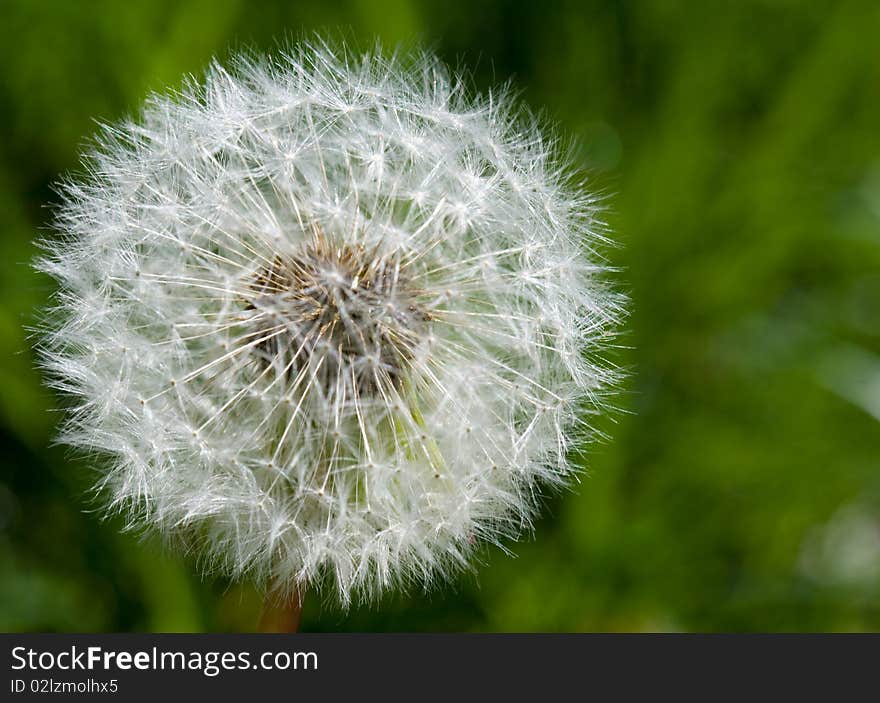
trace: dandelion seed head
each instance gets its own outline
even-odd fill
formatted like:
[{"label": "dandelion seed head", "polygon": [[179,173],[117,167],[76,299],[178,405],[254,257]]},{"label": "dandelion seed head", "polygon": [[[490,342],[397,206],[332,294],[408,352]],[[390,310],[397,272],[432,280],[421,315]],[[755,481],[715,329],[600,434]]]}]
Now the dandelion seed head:
[{"label": "dandelion seed head", "polygon": [[58,229],[39,265],[60,283],[41,336],[40,355],[54,386],[74,399],[62,437],[66,443],[108,456],[100,484],[110,508],[200,554],[205,568],[291,589],[330,583],[343,604],[413,582],[426,586],[468,564],[477,544],[515,537],[531,525],[543,486],[564,485],[574,470],[569,453],[589,430],[585,418],[599,409],[615,374],[601,359],[621,311],[619,298],[607,290],[597,247],[604,237],[594,197],[572,181],[569,163],[520,105],[503,91],[474,97],[463,80],[432,56],[386,56],[380,50],[357,57],[315,42],[275,58],[238,57],[230,71],[218,64],[177,95],[153,95],[137,119],[106,127],[86,160],[88,174],[64,184]]}]

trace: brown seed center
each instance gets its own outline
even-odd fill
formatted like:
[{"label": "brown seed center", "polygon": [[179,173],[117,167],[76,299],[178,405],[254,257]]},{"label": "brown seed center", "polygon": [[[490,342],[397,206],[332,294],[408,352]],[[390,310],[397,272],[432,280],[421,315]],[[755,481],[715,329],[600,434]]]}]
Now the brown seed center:
[{"label": "brown seed center", "polygon": [[360,245],[333,245],[321,236],[296,255],[279,256],[256,273],[250,285],[247,309],[255,311],[264,338],[254,347],[259,363],[271,365],[297,383],[309,382],[327,395],[349,392],[368,395],[399,389],[431,317],[419,302],[419,292],[414,288],[398,258],[381,255]]}]

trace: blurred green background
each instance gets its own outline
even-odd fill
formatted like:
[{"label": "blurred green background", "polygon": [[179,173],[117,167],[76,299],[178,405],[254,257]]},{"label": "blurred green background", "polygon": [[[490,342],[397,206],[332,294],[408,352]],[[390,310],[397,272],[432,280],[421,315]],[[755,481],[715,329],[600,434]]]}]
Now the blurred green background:
[{"label": "blurred green background", "polygon": [[476,571],[429,595],[394,596],[377,605],[341,612],[311,593],[305,607],[304,630],[702,630],[879,630],[880,626],[880,55],[880,4],[817,0],[504,2],[385,0],[306,1],[164,0],[151,2],[2,0],[0,17],[0,630],[239,630],[254,626],[261,600],[251,587],[197,577],[192,562],[167,555],[157,543],[120,533],[116,522],[102,522],[85,497],[94,467],[51,445],[57,401],[40,384],[24,329],[52,287],[29,269],[36,237],[47,234],[53,181],[77,165],[78,152],[99,120],[115,120],[137,109],[149,90],[171,86],[237,46],[264,48],[318,30],[359,41],[416,42],[432,47],[446,60],[471,67],[478,90],[512,77],[525,98],[577,139],[579,159],[607,198],[608,216],[621,246],[608,253],[633,304],[618,361],[632,372],[616,402],[622,411],[601,421],[611,439],[593,448],[588,472],[573,493],[551,497],[533,536],[512,546],[516,559],[490,549]]}]

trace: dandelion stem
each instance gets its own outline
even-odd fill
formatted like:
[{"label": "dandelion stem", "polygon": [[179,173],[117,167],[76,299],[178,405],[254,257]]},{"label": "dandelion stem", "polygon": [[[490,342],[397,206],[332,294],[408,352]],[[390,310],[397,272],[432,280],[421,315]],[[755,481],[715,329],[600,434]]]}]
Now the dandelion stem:
[{"label": "dandelion stem", "polygon": [[296,633],[299,628],[304,597],[299,590],[283,593],[274,589],[267,593],[263,608],[257,628],[259,633]]}]

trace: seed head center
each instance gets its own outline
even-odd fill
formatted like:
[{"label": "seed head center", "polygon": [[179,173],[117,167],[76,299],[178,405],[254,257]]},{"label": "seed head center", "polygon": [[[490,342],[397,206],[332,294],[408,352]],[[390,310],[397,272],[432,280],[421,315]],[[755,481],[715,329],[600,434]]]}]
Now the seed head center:
[{"label": "seed head center", "polygon": [[251,282],[247,308],[253,311],[261,340],[253,350],[262,365],[270,364],[294,380],[306,376],[328,395],[346,387],[361,395],[371,395],[399,387],[425,334],[430,316],[419,301],[420,293],[412,284],[399,257],[382,255],[361,245],[333,245],[322,236],[293,255],[279,255],[255,274]]}]

